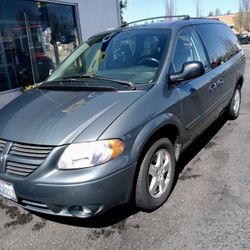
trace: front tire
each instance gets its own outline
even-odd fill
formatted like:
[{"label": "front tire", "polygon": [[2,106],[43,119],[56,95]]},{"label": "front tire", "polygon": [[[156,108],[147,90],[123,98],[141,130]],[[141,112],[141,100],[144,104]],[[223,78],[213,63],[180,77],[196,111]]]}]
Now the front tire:
[{"label": "front tire", "polygon": [[238,85],[235,89],[230,105],[228,109],[228,116],[230,120],[233,120],[238,118],[240,112],[241,100],[241,87]]},{"label": "front tire", "polygon": [[164,203],[168,197],[171,191],[175,175],[175,159],[174,148],[172,144],[168,138],[162,138],[157,141],[150,147],[145,155],[141,164],[137,181],[136,185],[135,196],[135,202],[138,207],[146,211],[153,211]]}]

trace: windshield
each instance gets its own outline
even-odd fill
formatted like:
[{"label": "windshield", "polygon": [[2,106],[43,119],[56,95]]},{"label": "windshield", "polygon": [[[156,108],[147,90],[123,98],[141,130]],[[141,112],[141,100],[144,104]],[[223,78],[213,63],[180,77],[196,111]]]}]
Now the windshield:
[{"label": "windshield", "polygon": [[170,32],[168,29],[148,29],[142,29],[121,31],[103,35],[100,35],[92,38],[82,45],[69,56],[53,73],[48,79],[49,81],[65,79],[70,77],[79,79],[82,76],[103,77],[135,83],[133,84],[145,84],[153,81],[158,71],[165,52],[168,47]]}]

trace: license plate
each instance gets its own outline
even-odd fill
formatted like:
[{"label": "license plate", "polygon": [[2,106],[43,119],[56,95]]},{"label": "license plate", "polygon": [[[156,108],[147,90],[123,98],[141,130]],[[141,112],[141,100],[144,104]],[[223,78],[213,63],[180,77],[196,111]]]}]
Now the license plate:
[{"label": "license plate", "polygon": [[13,185],[13,184],[0,180],[0,195],[1,195],[6,198],[14,201],[17,201],[17,199]]}]

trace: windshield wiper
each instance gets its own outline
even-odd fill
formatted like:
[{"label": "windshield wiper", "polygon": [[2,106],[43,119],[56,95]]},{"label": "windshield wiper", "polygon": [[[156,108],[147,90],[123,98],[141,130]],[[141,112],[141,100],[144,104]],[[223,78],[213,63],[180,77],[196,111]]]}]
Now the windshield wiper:
[{"label": "windshield wiper", "polygon": [[81,85],[83,84],[78,84],[71,81],[65,81],[67,82],[59,81],[47,81],[49,82],[44,82],[40,84],[37,88],[39,89],[43,89],[62,90],[69,90],[76,91],[74,90],[91,91],[117,91],[117,89],[113,87],[105,86],[101,85],[97,85],[91,84],[92,85],[87,84]]},{"label": "windshield wiper", "polygon": [[61,78],[64,80],[76,80],[82,78],[92,79],[103,80],[112,82],[117,83],[128,86],[133,90],[137,89],[136,88],[135,84],[133,82],[120,80],[119,79],[115,79],[107,77],[97,76],[93,76],[86,74],[82,75],[74,75]]}]

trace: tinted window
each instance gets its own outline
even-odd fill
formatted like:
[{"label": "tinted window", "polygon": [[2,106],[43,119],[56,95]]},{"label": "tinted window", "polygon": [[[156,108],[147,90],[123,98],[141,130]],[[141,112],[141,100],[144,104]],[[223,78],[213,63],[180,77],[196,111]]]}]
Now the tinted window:
[{"label": "tinted window", "polygon": [[202,44],[196,32],[193,28],[189,27],[184,29],[179,33],[177,40],[177,43],[173,60],[173,64],[175,71],[176,72],[177,72],[181,71],[182,67],[185,62],[195,61],[199,61],[202,62],[205,68],[208,68],[208,61]]},{"label": "tinted window", "polygon": [[228,60],[240,50],[240,46],[238,43],[237,37],[236,37],[228,26],[221,24],[201,24],[196,26],[198,27],[197,28],[207,48],[212,67],[216,67],[225,62]]}]

